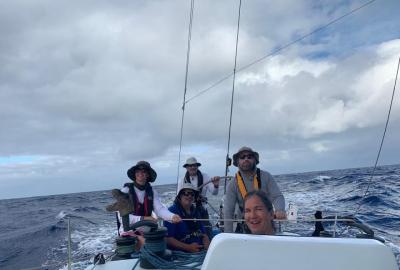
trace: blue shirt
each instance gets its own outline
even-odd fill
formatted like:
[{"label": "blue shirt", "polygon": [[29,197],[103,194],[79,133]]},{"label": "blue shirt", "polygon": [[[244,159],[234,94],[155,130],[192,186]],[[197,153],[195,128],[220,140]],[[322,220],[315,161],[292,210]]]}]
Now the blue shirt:
[{"label": "blue shirt", "polygon": [[[205,232],[204,226],[203,226],[201,221],[183,221],[179,223],[175,224],[165,221],[164,220],[164,225],[168,230],[167,237],[172,237],[178,240],[187,244],[190,244],[195,242],[202,245],[202,236]],[[186,219],[200,218],[197,212],[193,206],[191,208],[191,213],[187,214],[180,205],[175,202],[169,209],[172,213],[179,215],[183,219],[188,218]]]}]

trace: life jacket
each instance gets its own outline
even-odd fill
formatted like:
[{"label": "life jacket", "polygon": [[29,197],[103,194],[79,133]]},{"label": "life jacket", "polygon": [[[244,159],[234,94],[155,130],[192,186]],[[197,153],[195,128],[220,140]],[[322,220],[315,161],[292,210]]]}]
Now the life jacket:
[{"label": "life jacket", "polygon": [[[203,176],[200,170],[197,170],[197,180],[198,178],[197,184],[197,188],[201,186],[202,184],[203,186]],[[191,182],[189,172],[186,172],[184,180],[185,183],[190,183],[191,185]],[[199,194],[203,193],[202,192],[203,187],[199,190]]]},{"label": "life jacket", "polygon": [[[243,200],[246,196],[248,192],[244,183],[244,181],[241,175],[240,171],[238,171],[235,176],[236,178],[238,187]],[[257,168],[256,173],[253,177],[253,184],[254,190],[260,190],[261,188],[261,172],[259,168]]]},{"label": "life jacket", "polygon": [[[129,197],[134,207],[134,211],[131,214],[138,216],[151,216],[153,209],[153,200],[154,202],[153,190],[150,184],[148,183],[146,184],[145,189],[145,194],[143,203],[140,203],[134,188],[134,184],[132,183],[127,183],[123,186],[129,188]],[[129,222],[129,213],[128,215],[122,216],[122,223],[124,230],[124,231],[128,231],[130,229]]]},{"label": "life jacket", "polygon": [[[201,238],[203,234],[201,230],[201,221],[187,220],[188,221],[184,221],[187,229],[186,234],[180,239],[178,239],[179,241],[187,243],[191,243],[195,238]],[[184,219],[188,219],[199,218],[199,214],[196,207],[192,206],[191,209],[191,214],[187,214],[186,212],[181,206],[179,202],[175,202],[177,206],[179,214],[179,216],[183,218]]]}]

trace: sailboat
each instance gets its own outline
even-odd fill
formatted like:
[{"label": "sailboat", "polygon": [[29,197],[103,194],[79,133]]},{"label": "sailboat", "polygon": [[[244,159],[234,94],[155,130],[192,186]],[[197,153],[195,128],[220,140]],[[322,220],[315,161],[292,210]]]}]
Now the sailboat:
[{"label": "sailboat", "polygon": [[[86,269],[94,269],[106,270],[123,269],[173,269],[177,268],[194,269],[258,269],[273,268],[286,270],[297,269],[304,270],[322,268],[326,270],[341,269],[357,269],[370,270],[385,269],[392,270],[399,269],[396,260],[390,248],[384,244],[384,240],[377,238],[371,229],[350,217],[335,217],[328,219],[318,218],[314,220],[317,226],[327,222],[341,222],[360,230],[356,238],[338,238],[330,234],[323,234],[318,237],[302,237],[295,235],[287,234],[268,236],[223,233],[216,235],[213,239],[207,253],[187,255],[172,252],[166,249],[163,240],[165,233],[165,229],[157,224],[145,222],[139,222],[136,226],[148,226],[149,230],[145,233],[146,243],[140,253],[126,252],[126,246],[134,246],[134,243],[118,239],[116,253],[109,260],[101,256],[96,256],[94,263]],[[227,162],[229,154],[228,149]]]}]

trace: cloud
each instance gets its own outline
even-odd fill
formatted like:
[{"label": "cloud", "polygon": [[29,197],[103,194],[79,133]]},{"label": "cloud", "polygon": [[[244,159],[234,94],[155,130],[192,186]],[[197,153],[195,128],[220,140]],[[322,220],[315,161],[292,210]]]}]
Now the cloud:
[{"label": "cloud", "polygon": [[[9,187],[0,196],[18,196],[17,183],[40,183],[43,193],[74,190],[64,183],[78,183],[84,177],[87,190],[114,188],[116,178],[123,182],[127,168],[138,160],[149,159],[159,172],[159,183],[173,183],[176,176],[187,40],[189,3],[174,1],[129,2],[116,4],[105,1],[78,3],[67,1],[55,2],[42,0],[34,3],[18,1],[0,3],[0,126],[0,157],[37,156],[31,163],[10,162],[0,166],[0,184]],[[379,134],[385,119],[394,79],[394,72],[400,49],[397,30],[400,26],[397,17],[398,1],[388,1],[383,5],[375,4],[297,44],[238,73],[235,87],[230,154],[242,145],[254,146],[261,154],[263,162],[274,172],[338,167],[353,163],[340,159],[340,155],[346,156],[349,145],[354,144],[353,153],[365,148]],[[260,1],[252,1],[243,5],[238,54],[238,67],[242,67],[359,5],[359,1],[342,2],[282,1],[273,5]],[[233,71],[237,7],[228,1],[196,2],[188,82],[188,98]],[[227,143],[232,82],[230,78],[216,87],[188,103],[185,111],[182,159],[195,154],[210,172],[223,173]],[[399,108],[393,106],[391,130],[398,130]],[[398,162],[393,151],[387,161]],[[355,135],[366,138],[357,142],[352,139]],[[317,152],[320,162],[313,159]],[[39,186],[31,195],[38,194]]]}]

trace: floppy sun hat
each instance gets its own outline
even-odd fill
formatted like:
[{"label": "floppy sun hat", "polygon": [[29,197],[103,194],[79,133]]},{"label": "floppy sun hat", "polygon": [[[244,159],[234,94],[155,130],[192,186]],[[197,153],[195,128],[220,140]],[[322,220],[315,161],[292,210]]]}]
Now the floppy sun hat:
[{"label": "floppy sun hat", "polygon": [[147,171],[149,175],[149,177],[148,181],[150,182],[154,182],[157,176],[157,174],[154,169],[151,168],[150,163],[149,163],[146,161],[138,161],[136,165],[130,168],[127,172],[128,177],[133,181],[135,181],[135,174],[136,170],[143,169]]}]

